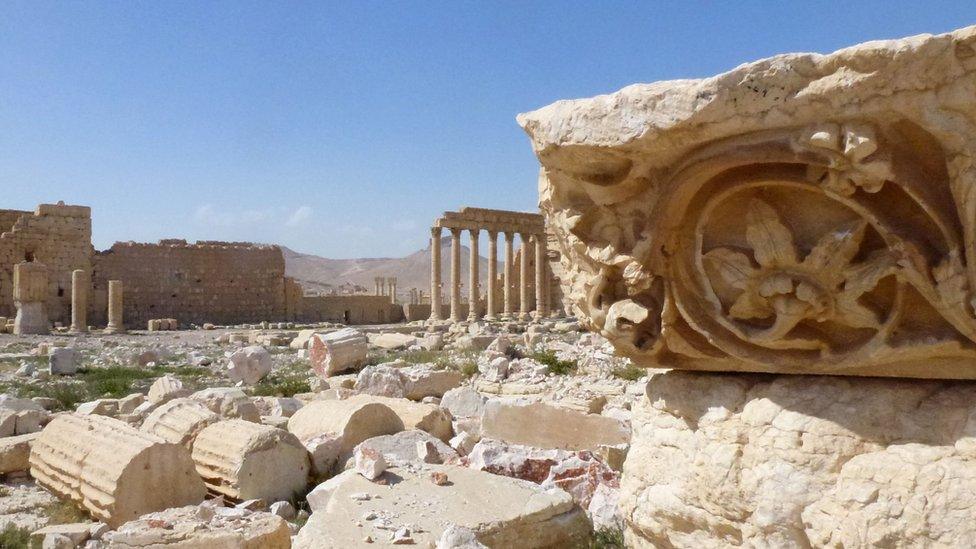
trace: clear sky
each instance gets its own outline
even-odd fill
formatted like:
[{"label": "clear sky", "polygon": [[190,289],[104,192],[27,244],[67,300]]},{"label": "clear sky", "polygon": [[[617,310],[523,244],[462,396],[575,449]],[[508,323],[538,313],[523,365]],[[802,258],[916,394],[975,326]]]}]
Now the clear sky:
[{"label": "clear sky", "polygon": [[826,52],[867,40],[943,32],[976,23],[976,1],[847,2],[751,1],[705,2],[488,2],[174,2],[8,2],[0,5],[0,208],[32,209],[36,203],[64,201],[93,207],[94,246],[102,250],[117,240],[153,241],[163,238],[242,240],[279,243],[300,251],[332,257],[400,256],[425,246],[431,221],[441,212],[465,205],[522,210],[535,209],[537,164],[514,115],[555,101],[610,92],[635,82],[710,76],[751,60],[789,51]]}]

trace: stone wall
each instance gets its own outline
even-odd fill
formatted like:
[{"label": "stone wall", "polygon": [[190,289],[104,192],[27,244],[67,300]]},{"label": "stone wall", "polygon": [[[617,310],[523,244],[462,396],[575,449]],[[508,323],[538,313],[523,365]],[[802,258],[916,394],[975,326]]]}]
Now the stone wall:
[{"label": "stone wall", "polygon": [[108,280],[122,280],[124,285],[124,314],[126,325],[132,328],[144,328],[148,320],[154,318],[176,318],[182,323],[197,323],[231,324],[284,319],[286,315],[284,261],[280,247],[255,244],[202,241],[192,245],[183,240],[164,240],[156,244],[134,243],[117,243],[110,249],[95,255],[93,261],[93,322],[97,325],[104,325]]},{"label": "stone wall", "polygon": [[403,307],[398,304],[392,304],[389,296],[359,295],[332,295],[328,296],[302,296],[301,317],[294,319],[301,322],[335,322],[349,324],[375,324],[399,322],[404,319]]},{"label": "stone wall", "polygon": [[643,403],[635,411],[632,445],[624,467],[621,502],[628,547],[972,547],[976,541],[976,524],[971,520],[976,506],[976,382],[874,379],[813,376],[671,372],[651,377]]},{"label": "stone wall", "polygon": [[93,250],[91,243],[91,220],[90,207],[80,206],[41,204],[32,212],[9,210],[0,210],[0,289],[0,316],[10,317],[15,314],[12,289],[13,265],[30,259],[48,266],[50,290],[46,308],[51,322],[70,323],[71,271],[75,269],[90,269]]}]

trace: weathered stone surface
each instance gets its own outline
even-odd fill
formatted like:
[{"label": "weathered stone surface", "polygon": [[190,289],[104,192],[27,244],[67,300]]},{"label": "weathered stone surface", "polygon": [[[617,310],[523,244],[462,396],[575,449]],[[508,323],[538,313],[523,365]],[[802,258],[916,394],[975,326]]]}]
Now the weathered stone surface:
[{"label": "weathered stone surface", "polygon": [[481,427],[483,436],[512,443],[544,448],[579,450],[594,450],[601,445],[612,445],[626,443],[630,438],[630,428],[625,423],[613,418],[594,414],[588,414],[539,402],[526,402],[516,399],[494,398],[487,401]]},{"label": "weathered stone surface", "polygon": [[41,334],[47,334],[50,330],[50,325],[46,303],[48,295],[49,268],[43,264],[35,262],[23,262],[13,265],[13,299],[17,310],[12,333],[16,335]]},{"label": "weathered stone surface", "polygon": [[419,457],[417,448],[419,444],[432,444],[441,464],[458,460],[458,455],[451,447],[427,432],[415,429],[411,429],[394,434],[373,437],[362,442],[356,448],[370,448],[380,453],[388,464],[396,467],[423,460]]},{"label": "weathered stone surface", "polygon": [[80,357],[78,353],[75,349],[66,347],[53,347],[48,350],[49,372],[52,375],[74,375],[78,369],[78,364]]},{"label": "weathered stone surface", "polygon": [[477,391],[469,387],[460,387],[449,390],[444,394],[440,404],[443,408],[447,409],[455,418],[478,417],[480,418],[483,413],[487,399]]},{"label": "weathered stone surface", "polygon": [[190,398],[201,402],[211,410],[227,420],[237,418],[256,423],[260,422],[260,413],[256,405],[242,390],[231,387],[207,388],[192,394]]},{"label": "weathered stone surface", "polygon": [[169,443],[156,436],[141,432],[120,421],[105,417],[64,414],[51,421],[33,443],[30,456],[30,472],[40,485],[60,497],[70,499],[81,506],[96,518],[114,526],[156,510],[196,503],[202,500],[205,494],[204,484],[194,470],[189,451],[180,445]]},{"label": "weathered stone surface", "polygon": [[172,443],[180,444],[188,449],[192,449],[193,442],[199,433],[208,426],[219,421],[220,417],[197,400],[186,398],[178,398],[165,403],[149,413],[140,428],[143,432],[151,433]]},{"label": "weathered stone surface", "polygon": [[394,333],[381,333],[370,339],[370,343],[378,347],[389,350],[404,349],[417,343],[417,338],[408,334]]},{"label": "weathered stone surface", "polygon": [[312,367],[316,374],[323,378],[349,370],[360,369],[365,363],[368,350],[368,339],[366,335],[354,328],[347,328],[326,334],[314,334],[309,343],[309,357]]},{"label": "weathered stone surface", "polygon": [[455,370],[437,370],[426,365],[404,366],[392,363],[368,366],[361,371],[357,378],[355,389],[363,393],[372,395],[408,399],[418,401],[428,397],[439,397],[449,390],[460,385],[462,377],[461,373]]},{"label": "weathered stone surface", "polygon": [[339,440],[339,454],[348,454],[362,441],[377,436],[396,433],[404,429],[404,423],[397,414],[378,397],[360,395],[344,400],[316,400],[303,407],[289,419],[288,430],[304,441],[325,435]]},{"label": "weathered stone surface", "polygon": [[270,513],[254,512],[232,508],[211,507],[209,503],[198,506],[186,506],[153,513],[124,524],[115,531],[106,535],[106,540],[112,549],[148,549],[152,548],[197,549],[240,548],[245,549],[288,549],[290,545],[290,533],[286,522],[280,517]]},{"label": "weathered stone surface", "polygon": [[453,436],[453,430],[450,412],[436,405],[420,403],[402,399],[379,397],[372,397],[390,408],[401,420],[405,429],[418,429],[424,431],[445,442]]},{"label": "weathered stone surface", "polygon": [[976,323],[974,293],[976,286],[976,164],[973,157],[975,103],[971,100],[976,77],[975,26],[947,34],[868,43],[829,54],[787,54],[747,64],[712,78],[633,85],[608,96],[558,103],[518,117],[541,163],[540,203],[567,269],[561,280],[579,317],[639,365],[688,369],[976,379]]},{"label": "weathered stone surface", "polygon": [[150,387],[147,396],[147,400],[155,404],[161,404],[176,398],[184,397],[189,395],[190,391],[184,388],[183,384],[177,377],[167,374],[155,380]]},{"label": "weathered stone surface", "polygon": [[[458,467],[439,465],[422,465],[415,468],[393,468],[387,474],[395,474],[403,479],[388,486],[377,485],[350,470],[327,482],[331,488],[316,499],[315,511],[294,541],[296,549],[361,546],[365,534],[380,543],[392,543],[391,533],[408,525],[414,544],[419,547],[433,547],[448,527],[459,526],[473,531],[479,542],[489,547],[571,547],[585,539],[590,530],[584,515],[565,492],[558,490],[547,491],[523,481]],[[430,479],[433,474],[445,475],[451,484],[439,487]],[[375,516],[373,521],[364,521],[362,516]]]},{"label": "weathered stone surface", "polygon": [[0,474],[29,470],[29,465],[30,447],[33,442],[40,434],[35,432],[35,433],[13,436],[8,436],[0,437]]},{"label": "weathered stone surface", "polygon": [[973,522],[964,518],[974,513],[976,482],[976,386],[971,383],[804,376],[727,375],[676,371],[653,376],[647,387],[647,399],[635,411],[633,444],[624,466],[620,505],[630,547],[822,546],[968,546],[976,536]]},{"label": "weathered stone surface", "polygon": [[236,501],[254,499],[273,501],[289,499],[304,491],[308,482],[309,460],[306,450],[295,436],[287,431],[238,419],[233,419],[212,424],[201,431],[193,444],[192,457],[199,475],[204,479],[210,492]]},{"label": "weathered stone surface", "polygon": [[270,373],[272,368],[272,359],[270,354],[263,346],[255,345],[232,352],[228,358],[227,373],[232,381],[242,381],[246,384],[253,385]]}]

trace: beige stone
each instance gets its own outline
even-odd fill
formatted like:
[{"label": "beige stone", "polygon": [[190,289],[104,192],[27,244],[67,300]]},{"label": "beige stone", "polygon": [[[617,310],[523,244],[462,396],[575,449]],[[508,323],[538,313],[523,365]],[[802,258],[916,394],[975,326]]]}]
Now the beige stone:
[{"label": "beige stone", "polygon": [[976,386],[969,383],[911,380],[863,379],[826,376],[774,376],[673,372],[653,376],[647,387],[647,397],[635,410],[633,443],[624,465],[620,508],[625,521],[628,546],[689,548],[738,546],[769,547],[947,547],[968,546],[976,534],[970,517],[976,505]]},{"label": "beige stone", "polygon": [[260,422],[260,414],[256,405],[242,390],[231,387],[219,387],[200,390],[189,397],[200,402],[225,419],[238,418],[253,422]]},{"label": "beige stone", "polygon": [[199,506],[180,507],[146,515],[139,519],[126,523],[106,536],[110,549],[217,549],[221,548],[250,549],[288,549],[291,545],[288,525],[282,518],[269,513],[247,511],[231,508],[210,507],[207,503]]},{"label": "beige stone", "polygon": [[50,326],[46,304],[49,275],[48,269],[45,265],[34,262],[22,262],[13,266],[13,296],[17,311],[13,331],[14,335],[47,334],[50,330]]},{"label": "beige stone", "polygon": [[193,442],[199,433],[208,426],[219,421],[220,417],[204,405],[198,401],[187,398],[179,398],[168,401],[149,413],[140,428],[144,432],[151,433],[172,443],[180,444],[188,449],[192,449]]},{"label": "beige stone", "polygon": [[236,419],[232,419],[212,424],[202,430],[197,436],[193,444],[192,457],[198,473],[205,481],[209,492],[236,501],[252,499],[263,499],[267,501],[287,500],[303,493],[307,485],[309,472],[309,458],[306,450],[294,435],[285,430]]},{"label": "beige stone", "polygon": [[71,323],[69,333],[83,333],[88,331],[87,315],[88,303],[88,296],[91,286],[91,280],[88,272],[83,269],[77,269],[72,271],[71,282]]},{"label": "beige stone", "polygon": [[[574,546],[584,541],[591,531],[584,513],[574,505],[571,496],[560,490],[545,491],[531,483],[459,467],[426,464],[408,468],[392,468],[389,472],[403,479],[388,486],[378,485],[349,470],[327,482],[329,489],[309,498],[316,501],[314,513],[295,539],[295,549],[327,547],[360,547],[364,536],[369,536],[379,545],[392,543],[391,532],[380,528],[382,521],[366,522],[362,517],[367,514],[392,517],[396,525],[411,525],[410,534],[417,547],[433,547],[446,529],[456,525],[471,529],[481,543],[489,547],[549,548]],[[432,475],[445,475],[450,485],[440,487],[432,481]]]},{"label": "beige stone", "polygon": [[137,430],[120,421],[105,417],[63,414],[51,421],[33,443],[30,456],[30,472],[39,484],[57,496],[69,499],[82,507],[94,517],[111,525],[116,526],[150,512],[171,507],[197,503],[203,499],[206,489],[194,469],[189,451],[180,445],[169,443],[160,438]]},{"label": "beige stone", "polygon": [[148,401],[155,404],[160,404],[176,398],[184,397],[189,395],[190,391],[184,387],[182,382],[175,376],[167,374],[155,380],[150,387],[147,396]]},{"label": "beige stone", "polygon": [[540,203],[567,269],[562,281],[578,315],[639,365],[690,369],[937,378],[976,378],[976,325],[974,293],[976,286],[976,167],[971,149],[976,133],[967,121],[976,116],[972,98],[976,68],[974,26],[946,34],[864,44],[829,54],[787,54],[747,64],[712,78],[632,85],[608,96],[561,102],[518,117],[540,161]]},{"label": "beige stone", "polygon": [[309,343],[309,357],[313,369],[319,376],[323,378],[349,370],[361,368],[365,363],[368,350],[368,338],[361,332],[352,328],[348,328],[325,334],[314,334]]},{"label": "beige stone", "polygon": [[104,333],[108,334],[126,333],[123,315],[123,282],[120,280],[108,280],[108,311],[107,313],[108,323]]},{"label": "beige stone", "polygon": [[378,347],[389,350],[404,349],[417,343],[417,338],[409,334],[393,333],[383,333],[370,338],[370,343]]},{"label": "beige stone", "polygon": [[373,396],[368,398],[373,398],[389,407],[402,421],[404,429],[417,429],[424,431],[445,442],[453,437],[452,418],[450,412],[436,405],[416,402],[403,399]]},{"label": "beige stone", "polygon": [[512,443],[544,448],[553,448],[575,450],[595,450],[601,445],[613,445],[627,443],[630,438],[630,427],[623,422],[614,418],[581,412],[540,402],[524,402],[516,399],[494,398],[487,401],[482,419],[482,436]]},{"label": "beige stone", "polygon": [[272,369],[272,359],[270,353],[260,345],[252,345],[234,352],[228,358],[227,373],[229,378],[235,382],[241,381],[248,385],[253,385],[269,374]]},{"label": "beige stone", "polygon": [[404,421],[379,397],[361,395],[342,400],[319,400],[313,401],[301,408],[289,419],[288,430],[304,441],[325,435],[339,439],[339,453],[348,454],[361,442],[372,437],[396,433],[404,429]]},{"label": "beige stone", "polygon": [[0,437],[0,475],[9,473],[29,470],[29,464],[30,448],[33,441],[41,434],[37,432],[14,436],[6,436]]}]

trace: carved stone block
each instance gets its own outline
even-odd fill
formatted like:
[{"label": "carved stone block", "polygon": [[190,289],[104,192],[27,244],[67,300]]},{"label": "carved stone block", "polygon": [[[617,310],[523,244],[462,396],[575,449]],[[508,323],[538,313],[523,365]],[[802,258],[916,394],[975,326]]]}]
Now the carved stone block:
[{"label": "carved stone block", "polygon": [[557,239],[565,273],[562,281],[582,319],[640,365],[688,369],[976,379],[976,164],[976,27],[937,36],[925,35],[852,47],[829,55],[787,54],[749,64],[713,78],[634,85],[608,96],[557,103],[519,117],[541,163],[540,204]]}]

